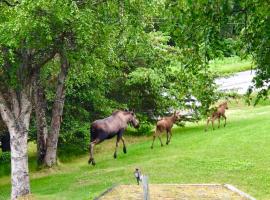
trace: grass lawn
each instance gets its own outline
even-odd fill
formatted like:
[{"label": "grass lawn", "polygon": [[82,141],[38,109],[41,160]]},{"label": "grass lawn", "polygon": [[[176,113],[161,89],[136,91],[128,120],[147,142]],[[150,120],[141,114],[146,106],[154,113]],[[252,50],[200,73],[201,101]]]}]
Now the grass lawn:
[{"label": "grass lawn", "polygon": [[[258,199],[263,200],[270,199],[270,150],[269,146],[270,136],[270,106],[247,107],[240,104],[234,104],[233,108],[227,111],[228,123],[226,128],[222,127],[213,131],[203,132],[205,121],[198,124],[190,124],[184,128],[177,128],[173,129],[173,136],[171,144],[161,148],[157,139],[154,149],[150,149],[151,141],[151,137],[143,137],[139,138],[127,137],[128,153],[124,154],[119,149],[119,156],[115,161],[113,158],[114,140],[108,141],[96,147],[96,158],[97,165],[94,167],[87,165],[88,155],[83,155],[68,162],[62,163],[57,168],[38,171],[33,170],[30,174],[31,178],[31,191],[33,194],[33,199],[47,199],[72,200],[92,199],[97,196],[103,191],[115,184],[135,184],[135,180],[133,176],[133,171],[138,166],[145,174],[149,175],[150,183],[229,183],[246,192]],[[0,199],[8,199],[10,191],[10,179],[7,175],[0,177]]]},{"label": "grass lawn", "polygon": [[255,67],[251,60],[252,59],[241,60],[241,58],[236,56],[234,57],[230,57],[222,59],[217,59],[210,61],[210,70],[218,74],[218,76],[222,76],[231,74],[237,72],[245,71]]}]

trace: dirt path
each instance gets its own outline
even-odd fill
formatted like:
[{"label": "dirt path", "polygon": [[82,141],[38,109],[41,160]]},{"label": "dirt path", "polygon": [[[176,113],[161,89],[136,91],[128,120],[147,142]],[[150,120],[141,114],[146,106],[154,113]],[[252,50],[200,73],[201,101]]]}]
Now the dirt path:
[{"label": "dirt path", "polygon": [[[247,198],[242,197],[236,193],[226,188],[221,185],[213,185],[215,184],[207,185],[192,185],[170,184],[150,184],[150,199],[155,200],[246,200]],[[143,200],[143,194],[142,187],[135,185],[121,185],[114,188],[98,200]]]}]

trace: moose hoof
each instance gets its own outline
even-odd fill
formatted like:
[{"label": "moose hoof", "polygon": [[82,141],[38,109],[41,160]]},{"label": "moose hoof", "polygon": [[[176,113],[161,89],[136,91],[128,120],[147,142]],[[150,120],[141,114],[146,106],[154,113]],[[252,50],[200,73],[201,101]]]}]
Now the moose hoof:
[{"label": "moose hoof", "polygon": [[91,162],[94,167],[96,163],[95,163],[94,159],[89,159],[88,163],[90,166]]},{"label": "moose hoof", "polygon": [[126,155],[127,152],[126,147],[124,147],[123,150],[123,151]]},{"label": "moose hoof", "polygon": [[115,152],[113,157],[114,157],[115,160],[117,158],[117,154]]}]

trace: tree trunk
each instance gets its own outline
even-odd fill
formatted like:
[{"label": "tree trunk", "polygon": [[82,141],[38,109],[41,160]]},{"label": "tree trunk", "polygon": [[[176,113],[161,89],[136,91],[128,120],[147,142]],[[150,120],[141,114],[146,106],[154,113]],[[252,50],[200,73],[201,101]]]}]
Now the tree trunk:
[{"label": "tree trunk", "polygon": [[58,81],[56,90],[56,94],[53,106],[52,113],[52,118],[49,132],[47,140],[47,149],[45,157],[45,162],[46,166],[51,167],[57,164],[57,147],[59,134],[63,111],[65,96],[65,82],[69,66],[69,64],[66,55],[62,54],[60,56],[61,66],[61,70],[58,76]]},{"label": "tree trunk", "polygon": [[40,82],[39,71],[37,71],[34,76],[34,88],[33,86],[34,91],[34,95],[35,113],[36,117],[37,137],[37,162],[39,166],[43,164],[44,164],[44,160],[46,153],[46,142],[48,134],[47,122],[46,117],[46,100],[44,90]]},{"label": "tree trunk", "polygon": [[11,110],[9,107],[7,102],[0,91],[0,109],[1,115],[3,120],[7,126],[10,134],[11,152],[11,179],[12,186],[11,199],[16,199],[19,197],[26,195],[30,193],[30,187],[28,165],[27,142],[31,111],[32,109],[31,103],[23,90],[18,95],[15,91],[11,90],[10,92],[11,106]]},{"label": "tree trunk", "polygon": [[17,121],[14,127],[10,128],[9,129],[11,136],[11,164],[12,168],[11,172],[12,182],[12,193],[11,195],[12,199],[16,199],[17,197],[26,195],[30,193],[30,186],[29,177],[28,164],[27,143],[28,131],[22,121]]}]

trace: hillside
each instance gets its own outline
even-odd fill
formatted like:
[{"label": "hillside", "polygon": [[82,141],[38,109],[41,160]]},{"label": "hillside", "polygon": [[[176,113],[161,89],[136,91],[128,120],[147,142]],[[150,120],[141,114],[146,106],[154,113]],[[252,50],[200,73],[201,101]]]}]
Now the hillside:
[{"label": "hillside", "polygon": [[[270,133],[270,106],[247,107],[241,104],[236,104],[227,111],[228,123],[226,128],[222,127],[213,131],[204,132],[205,121],[197,124],[189,124],[184,128],[174,128],[172,141],[169,146],[160,147],[158,139],[156,142],[154,149],[150,149],[151,141],[151,137],[142,137],[138,138],[130,137],[126,137],[128,154],[123,154],[121,149],[117,160],[113,159],[114,140],[108,141],[96,147],[96,159],[97,165],[94,167],[87,165],[88,155],[82,156],[68,162],[63,162],[56,169],[44,170],[30,173],[31,177],[31,191],[33,194],[33,199],[57,199],[61,200],[70,199],[92,199],[106,189],[115,184],[135,184],[135,180],[133,176],[133,172],[136,167],[140,168],[143,173],[149,175],[150,183],[229,183],[246,192],[258,199],[270,199],[270,171],[268,166],[270,165],[269,149]],[[8,199],[10,192],[10,177],[0,177],[0,199]]]}]

